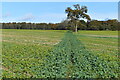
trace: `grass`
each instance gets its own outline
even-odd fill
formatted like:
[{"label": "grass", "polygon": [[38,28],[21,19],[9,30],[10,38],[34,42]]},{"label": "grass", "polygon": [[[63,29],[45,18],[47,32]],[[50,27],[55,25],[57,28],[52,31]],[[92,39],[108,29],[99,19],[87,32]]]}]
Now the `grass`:
[{"label": "grass", "polygon": [[53,47],[60,42],[66,31],[55,31],[45,30],[47,31],[39,30],[16,30],[10,29],[12,30],[2,30],[2,47],[3,69],[3,76],[8,78],[15,77],[22,77],[22,78],[27,76],[28,77],[32,76],[36,76],[34,72],[34,71],[31,70],[31,67],[38,66],[42,65],[42,62],[45,57],[46,54],[47,56],[48,51],[52,50]]},{"label": "grass", "polygon": [[[97,55],[101,56],[103,58],[110,58],[112,60],[116,59],[116,58],[118,54],[118,37],[114,37],[114,36],[118,36],[117,31],[79,31],[77,35],[78,35],[78,39],[82,41],[82,42],[88,50]],[[90,36],[92,35],[97,35],[95,36]],[[102,36],[107,36],[105,37],[100,37]],[[109,37],[110,36],[112,37]]]},{"label": "grass", "polygon": [[62,32],[58,30],[59,31],[44,30],[46,31],[42,30],[15,30],[11,29],[13,30],[3,30],[2,32],[3,36],[2,34],[3,37],[3,41],[8,42],[9,42],[17,43],[22,44],[20,43],[25,44],[23,43],[28,44],[30,43],[31,44],[41,44],[39,45],[44,44],[53,45],[58,43],[61,39],[64,34],[65,31],[62,31]]},{"label": "grass", "polygon": [[118,31],[86,31],[82,30],[84,31],[80,30],[79,33],[81,34],[94,35],[101,35],[105,36],[103,35],[107,36],[109,35],[112,36],[110,35],[117,36],[118,36]]},{"label": "grass", "polygon": [[[45,62],[44,60],[48,58],[45,56],[49,56],[52,50],[53,52],[56,46],[57,45],[61,45],[59,44],[65,36],[63,35],[67,32],[64,30],[25,30],[7,29],[3,29],[2,32],[2,48],[3,66],[3,77],[9,78],[16,77],[20,78],[24,78],[29,77],[27,78],[34,77],[41,77],[37,75],[41,73],[38,71],[42,70],[42,67],[39,66],[43,66]],[[77,33],[73,33],[77,36],[77,39],[83,44],[87,51],[89,51],[92,55],[99,56],[100,59],[107,61],[109,60],[111,65],[116,65],[116,68],[118,68],[116,63],[118,59],[118,36],[117,31],[80,31],[76,34]],[[68,41],[66,42],[63,43],[66,44],[70,42]],[[80,62],[82,61],[82,57],[80,60],[81,60]],[[43,77],[45,77],[44,75]]]}]

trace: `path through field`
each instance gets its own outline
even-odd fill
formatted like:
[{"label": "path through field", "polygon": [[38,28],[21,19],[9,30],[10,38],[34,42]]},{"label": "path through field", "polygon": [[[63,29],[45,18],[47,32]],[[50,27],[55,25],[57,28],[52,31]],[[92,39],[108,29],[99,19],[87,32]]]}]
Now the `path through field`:
[{"label": "path through field", "polygon": [[3,73],[3,77],[6,78],[57,78],[118,78],[119,73],[118,56],[117,58],[118,50],[118,44],[117,31],[80,31],[77,33],[73,33],[69,31],[68,32],[64,30],[18,30],[12,29],[6,30],[8,29],[3,29],[2,38],[2,59],[3,65],[2,63]]},{"label": "path through field", "polygon": [[50,55],[46,57],[45,62],[46,62],[43,66],[42,70],[40,72],[37,76],[41,76],[47,78],[45,77],[52,78],[99,78],[117,78],[118,76],[118,65],[117,61],[115,62],[111,62],[113,61],[106,60],[99,58],[99,56],[91,54],[85,47],[77,38],[77,36],[72,33],[70,31],[66,33],[64,38],[63,39],[59,44],[55,46],[55,48],[51,53],[50,51]]}]

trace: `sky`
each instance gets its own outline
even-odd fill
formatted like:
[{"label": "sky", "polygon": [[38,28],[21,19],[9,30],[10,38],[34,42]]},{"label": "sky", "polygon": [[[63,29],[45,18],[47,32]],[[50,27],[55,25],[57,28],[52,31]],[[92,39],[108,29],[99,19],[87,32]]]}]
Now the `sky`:
[{"label": "sky", "polygon": [[42,23],[42,22],[49,23],[58,23],[66,19],[67,17],[65,11],[65,9],[68,7],[72,7],[73,9],[73,5],[76,4],[80,4],[82,6],[87,6],[88,8],[88,13],[86,14],[89,14],[92,20],[93,19],[101,20],[112,19],[118,19],[118,2],[2,2],[2,12],[0,14],[2,14],[2,18],[0,18],[0,22],[25,22]]},{"label": "sky", "polygon": [[2,2],[118,2],[120,0],[2,0]]}]

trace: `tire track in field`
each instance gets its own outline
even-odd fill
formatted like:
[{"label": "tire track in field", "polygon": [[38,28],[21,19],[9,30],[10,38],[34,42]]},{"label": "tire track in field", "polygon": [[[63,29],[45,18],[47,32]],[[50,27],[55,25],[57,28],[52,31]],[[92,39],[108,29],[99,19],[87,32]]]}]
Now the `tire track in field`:
[{"label": "tire track in field", "polygon": [[112,78],[117,78],[118,76],[118,66],[117,62],[113,62],[108,60],[108,62],[106,59],[106,61],[100,58],[99,57],[99,56],[91,54],[89,51],[87,51],[83,44],[78,40],[76,35],[75,35],[70,31],[66,33],[64,38],[63,39],[59,44],[55,46],[54,50],[50,52],[50,55],[47,55],[45,61],[44,59],[45,65],[44,63],[42,67],[41,65],[41,69],[38,74],[35,74],[39,77],[46,78]]}]

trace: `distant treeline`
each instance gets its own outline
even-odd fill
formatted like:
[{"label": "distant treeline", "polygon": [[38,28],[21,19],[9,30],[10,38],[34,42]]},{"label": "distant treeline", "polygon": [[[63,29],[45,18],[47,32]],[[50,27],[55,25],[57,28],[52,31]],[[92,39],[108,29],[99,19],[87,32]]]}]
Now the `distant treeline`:
[{"label": "distant treeline", "polygon": [[[2,29],[30,29],[45,30],[70,30],[74,28],[73,26],[75,25],[73,24],[69,21],[65,20],[65,21],[60,22],[62,23],[54,23],[56,24],[52,23],[33,23],[19,22],[21,23],[17,22],[19,23],[14,22],[10,23],[1,23],[0,24],[2,24]],[[118,20],[114,19],[112,20],[103,21],[93,20],[89,22],[85,22],[84,20],[80,20],[78,23],[78,30],[118,30],[119,26],[120,28],[120,22],[119,24]]]}]

